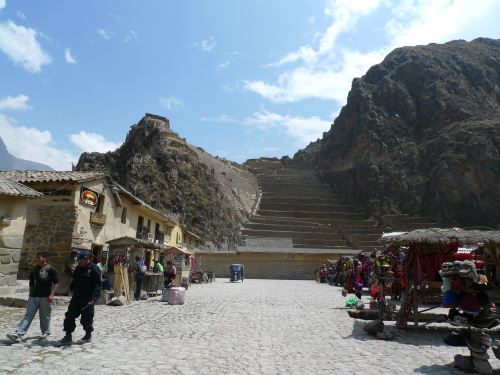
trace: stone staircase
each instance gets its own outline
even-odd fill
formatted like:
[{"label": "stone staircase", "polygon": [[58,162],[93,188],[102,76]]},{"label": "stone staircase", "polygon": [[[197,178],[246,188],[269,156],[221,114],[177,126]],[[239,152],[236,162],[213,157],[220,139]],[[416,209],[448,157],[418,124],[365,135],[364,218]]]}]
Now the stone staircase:
[{"label": "stone staircase", "polygon": [[254,245],[260,241],[268,245],[275,239],[277,246],[283,246],[285,239],[291,240],[292,248],[325,249],[335,250],[350,249],[369,250],[381,248],[383,244],[377,241],[385,228],[375,221],[368,218],[361,208],[350,202],[338,196],[326,185],[317,180],[312,170],[299,165],[264,170],[259,173],[257,178],[261,192],[260,203],[257,210],[248,223],[243,226],[242,233],[248,242]]},{"label": "stone staircase", "polygon": [[288,247],[310,249],[340,250],[345,249],[364,251],[383,248],[384,243],[379,241],[383,232],[406,231],[423,228],[438,227],[438,223],[426,217],[403,215],[387,215],[374,220],[360,207],[335,193],[333,189],[316,179],[313,169],[305,165],[290,161],[285,164],[275,158],[255,163],[251,169],[256,175],[260,190],[260,197],[254,214],[241,230],[248,246],[281,248]]}]

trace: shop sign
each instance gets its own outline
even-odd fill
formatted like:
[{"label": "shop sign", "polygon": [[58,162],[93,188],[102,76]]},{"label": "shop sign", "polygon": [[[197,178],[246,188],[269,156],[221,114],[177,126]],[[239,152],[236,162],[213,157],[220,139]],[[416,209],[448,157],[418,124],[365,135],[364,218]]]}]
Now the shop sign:
[{"label": "shop sign", "polygon": [[80,203],[91,207],[96,207],[97,205],[99,194],[96,192],[90,189],[83,187],[81,187],[80,196]]},{"label": "shop sign", "polygon": [[183,262],[183,256],[181,255],[173,255],[173,265],[177,268],[182,268]]}]

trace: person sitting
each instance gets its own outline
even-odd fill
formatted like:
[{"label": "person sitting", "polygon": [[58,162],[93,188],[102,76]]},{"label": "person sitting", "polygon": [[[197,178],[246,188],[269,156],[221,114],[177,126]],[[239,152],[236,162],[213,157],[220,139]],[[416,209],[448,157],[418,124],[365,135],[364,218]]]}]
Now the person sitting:
[{"label": "person sitting", "polygon": [[173,265],[171,261],[166,261],[166,266],[164,270],[164,284],[165,288],[166,288],[170,287],[175,279],[176,275],[176,269]]}]

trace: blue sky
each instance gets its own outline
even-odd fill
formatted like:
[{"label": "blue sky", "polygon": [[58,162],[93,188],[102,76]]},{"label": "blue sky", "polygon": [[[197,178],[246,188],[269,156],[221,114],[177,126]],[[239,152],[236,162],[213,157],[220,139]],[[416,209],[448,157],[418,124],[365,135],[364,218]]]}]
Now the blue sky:
[{"label": "blue sky", "polygon": [[253,157],[291,155],[327,131],[346,99],[353,78],[358,77],[395,47],[480,37],[500,38],[500,2],[492,0],[473,1],[463,0],[350,0],[274,0],[230,1],[226,0],[134,1],[0,0],[0,135],[11,153],[18,157],[45,163],[59,170],[69,169],[83,151],[106,151],[115,149],[123,142],[130,126],[148,112],[167,116],[174,130],[191,143],[215,155],[240,162]]}]

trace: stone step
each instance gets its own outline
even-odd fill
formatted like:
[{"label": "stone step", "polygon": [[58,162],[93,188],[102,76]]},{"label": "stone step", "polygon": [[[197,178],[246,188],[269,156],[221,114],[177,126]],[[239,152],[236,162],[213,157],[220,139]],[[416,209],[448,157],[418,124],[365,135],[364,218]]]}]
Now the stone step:
[{"label": "stone step", "polygon": [[[28,300],[28,293],[14,293],[16,294],[6,295],[0,296],[0,305],[3,306],[11,307],[26,308]],[[57,296],[52,300],[52,305],[65,305],[69,304],[71,297],[66,297]]]},{"label": "stone step", "polygon": [[275,237],[280,238],[289,238],[296,239],[300,238],[305,239],[319,239],[327,241],[335,241],[342,240],[342,237],[340,233],[315,233],[311,232],[289,231],[262,230],[261,230],[244,229],[241,231],[243,235],[251,237],[262,237],[271,238]]},{"label": "stone step", "polygon": [[404,223],[396,224],[392,225],[387,231],[410,231],[418,229],[435,228],[440,226],[436,223],[435,222],[421,223],[406,223],[402,222]]},{"label": "stone step", "polygon": [[250,220],[250,222],[255,223],[260,223],[283,224],[294,223],[292,224],[300,223],[300,225],[312,225],[310,224],[318,225],[329,226],[337,228],[339,227],[344,228],[349,228],[349,226],[354,226],[359,227],[362,225],[366,225],[366,228],[370,228],[370,229],[375,227],[376,222],[372,220],[346,219],[310,218],[284,217],[266,216],[254,215]]},{"label": "stone step", "polygon": [[247,229],[260,230],[288,231],[296,231],[316,233],[338,233],[334,228],[322,225],[308,225],[286,224],[280,224],[258,223],[246,223],[243,228],[243,230]]},{"label": "stone step", "polygon": [[342,229],[343,231],[352,235],[382,235],[382,233],[387,232],[389,231],[385,228],[373,227],[343,227]]},{"label": "stone step", "polygon": [[346,234],[350,240],[351,239],[353,242],[366,241],[376,241],[380,239],[382,235],[382,233],[374,234],[358,234],[346,233]]},{"label": "stone step", "polygon": [[343,204],[300,204],[296,202],[291,201],[288,203],[273,203],[261,202],[259,209],[261,210],[294,211],[301,211],[324,212],[334,212],[338,211],[345,212],[361,212],[361,210],[351,205]]},{"label": "stone step", "polygon": [[306,194],[299,192],[282,191],[280,192],[271,192],[263,192],[262,199],[286,199],[290,200],[309,199],[315,201],[322,199],[330,200],[332,199],[341,202],[344,201],[332,192],[321,192],[317,193],[313,192],[309,192]]},{"label": "stone step", "polygon": [[318,181],[315,177],[306,175],[299,175],[295,176],[289,175],[282,175],[280,176],[257,176],[257,180],[259,184],[274,183],[295,183],[315,185],[324,185]]},{"label": "stone step", "polygon": [[350,205],[343,200],[339,198],[329,197],[318,197],[312,198],[308,196],[300,195],[296,195],[291,197],[285,196],[282,194],[276,194],[272,196],[267,193],[261,197],[261,204],[267,203],[286,204],[293,202],[303,204],[329,204]]},{"label": "stone step", "polygon": [[360,248],[370,250],[373,248],[383,248],[384,246],[385,245],[381,242],[375,241],[353,241],[353,245]]},{"label": "stone step", "polygon": [[283,192],[290,193],[290,192],[304,194],[304,195],[313,194],[327,194],[331,193],[331,189],[325,186],[298,185],[294,184],[270,184],[268,185],[259,185],[259,189],[265,194],[269,192],[270,193],[279,193]]},{"label": "stone step", "polygon": [[293,247],[296,248],[319,248],[338,249],[349,248],[348,244],[345,242],[323,242],[317,241],[311,242],[312,241],[303,242],[299,241],[301,240],[293,240]]},{"label": "stone step", "polygon": [[341,212],[318,212],[296,211],[290,211],[268,210],[261,210],[259,209],[257,213],[262,216],[288,217],[297,218],[303,218],[326,219],[358,219],[363,220],[365,215],[363,213]]}]

